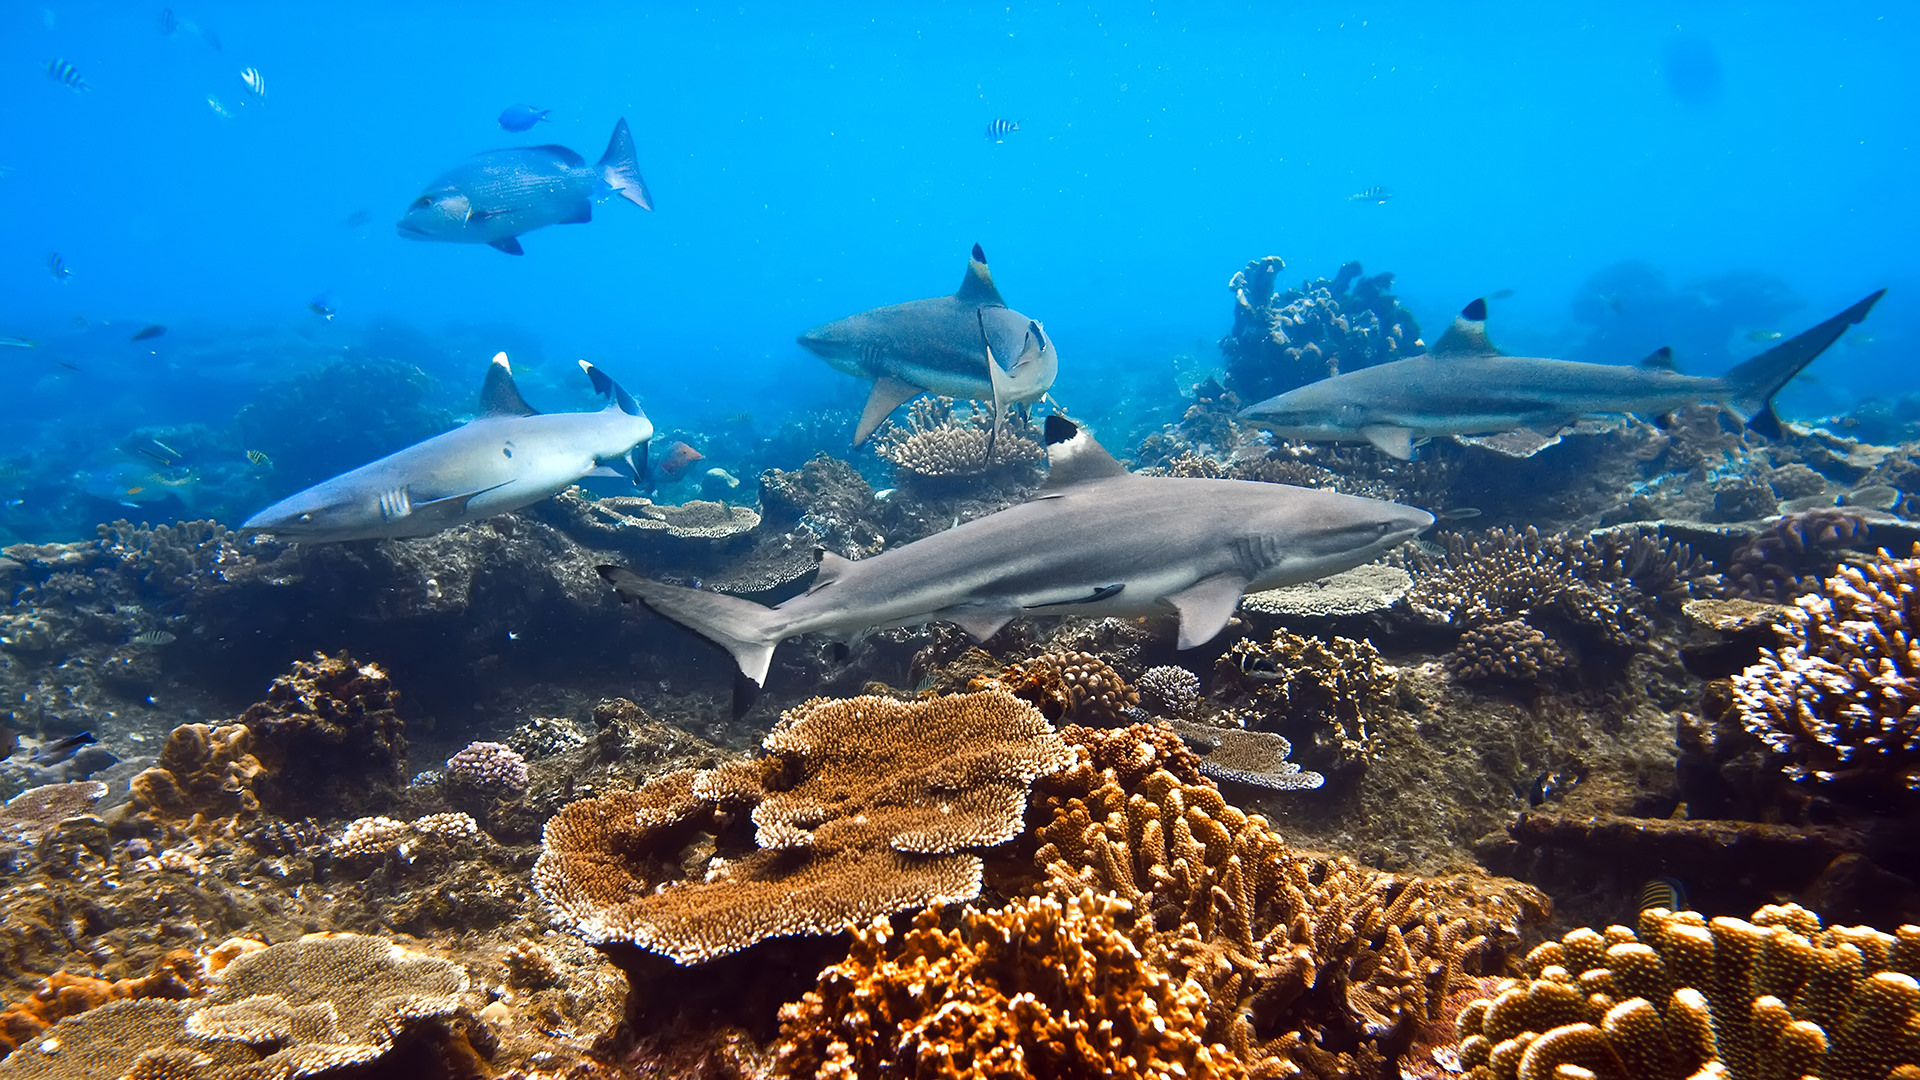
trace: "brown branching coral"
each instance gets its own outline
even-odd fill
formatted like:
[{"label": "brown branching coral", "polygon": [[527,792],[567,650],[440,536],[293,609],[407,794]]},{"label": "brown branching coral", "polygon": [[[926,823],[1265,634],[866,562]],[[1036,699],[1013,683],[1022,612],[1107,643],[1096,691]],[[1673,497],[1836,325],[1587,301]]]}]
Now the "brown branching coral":
[{"label": "brown branching coral", "polygon": [[1535,948],[1525,960],[1526,979],[1505,981],[1494,997],[1470,1004],[1458,1016],[1459,1058],[1468,1080],[1524,1080],[1578,1076],[1609,1080],[1660,1080],[1719,1075],[1734,1080],[1816,1077],[1826,1080],[1872,1080],[1920,1075],[1920,938],[1920,927],[1904,926],[1894,936],[1866,927],[1827,927],[1809,910],[1790,905],[1764,907],[1748,920],[1655,908],[1641,913],[1639,932],[1612,926],[1603,933],[1583,928]]},{"label": "brown branching coral", "polygon": [[1826,582],[1822,593],[1801,597],[1786,614],[1786,647],[1762,650],[1761,660],[1733,679],[1735,701],[1744,725],[1782,758],[1788,776],[1870,799],[1920,790],[1920,612],[1920,546],[1910,558],[1895,560],[1882,549],[1879,559],[1864,567],[1848,567]]},{"label": "brown branching coral", "polygon": [[1522,620],[1516,619],[1466,631],[1455,650],[1446,657],[1447,670],[1457,679],[1475,682],[1497,682],[1533,685],[1569,667],[1569,657],[1554,641]]},{"label": "brown branching coral", "polygon": [[1124,900],[1083,891],[1072,895],[1021,899],[993,912],[967,907],[958,927],[943,932],[938,908],[921,912],[904,934],[880,919],[857,931],[847,959],[823,971],[816,988],[782,1010],[783,1040],[775,1053],[776,1076],[871,1078],[899,1076],[973,1078],[1035,1076],[1063,1079],[1109,1077],[1167,1080],[1247,1075],[1225,1047],[1207,1040],[1207,996],[1198,983],[1156,970],[1146,962],[1126,929],[1132,909]]},{"label": "brown branching coral", "polygon": [[123,519],[96,527],[98,553],[136,579],[144,587],[160,595],[177,596],[250,565],[256,560],[246,552],[239,537],[215,520],[199,520],[156,525],[135,525]]},{"label": "brown branching coral", "polygon": [[969,690],[1002,689],[1032,703],[1050,720],[1066,719],[1086,724],[1118,725],[1139,702],[1139,693],[1102,659],[1090,653],[1074,651],[1048,654],[1008,666],[996,677],[974,679]]},{"label": "brown branching coral", "polygon": [[1730,590],[1749,599],[1785,602],[1819,589],[1821,581],[1836,569],[1844,552],[1872,550],[1872,525],[1856,512],[1840,508],[1824,508],[1783,516],[1732,552],[1724,577]]},{"label": "brown branching coral", "polygon": [[264,700],[249,707],[237,720],[251,731],[251,751],[266,769],[255,785],[262,803],[288,817],[351,810],[371,791],[404,785],[406,752],[404,724],[396,710],[400,697],[386,672],[377,664],[358,664],[344,650],[335,657],[316,652],[312,661],[296,661],[292,672],[274,679]]},{"label": "brown branching coral", "polygon": [[[534,881],[562,923],[596,945],[629,943],[689,965],[722,956],[772,936],[835,933],[846,925],[929,904],[969,899],[979,893],[983,864],[974,850],[1003,844],[1020,833],[1031,781],[1072,765],[1074,755],[1033,708],[1003,692],[993,691],[911,702],[871,696],[835,701],[816,699],[788,712],[764,742],[771,758],[660,777],[641,789],[573,803],[550,821]],[[752,838],[740,826],[744,806],[751,806]]]},{"label": "brown branching coral", "polygon": [[905,481],[933,481],[984,476],[990,474],[1030,474],[1046,457],[1041,445],[1016,427],[1003,431],[988,449],[994,426],[990,410],[956,414],[952,398],[922,398],[910,405],[907,425],[899,426],[890,421],[874,441],[875,453],[894,464],[898,476]]},{"label": "brown branching coral", "polygon": [[1281,729],[1297,741],[1306,740],[1337,761],[1367,757],[1375,748],[1374,721],[1396,702],[1398,676],[1369,642],[1337,637],[1324,641],[1277,630],[1265,645],[1249,640],[1238,641],[1218,660],[1216,684],[1232,687],[1251,700],[1251,707],[1264,715],[1261,727]]}]

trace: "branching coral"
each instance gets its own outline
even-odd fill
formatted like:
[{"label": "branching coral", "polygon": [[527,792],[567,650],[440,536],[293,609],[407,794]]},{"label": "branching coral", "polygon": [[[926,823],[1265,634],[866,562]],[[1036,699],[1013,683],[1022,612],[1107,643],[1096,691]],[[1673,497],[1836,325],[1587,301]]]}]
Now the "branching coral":
[{"label": "branching coral", "polygon": [[1375,720],[1392,707],[1397,695],[1397,674],[1370,643],[1337,637],[1324,641],[1277,630],[1266,644],[1239,640],[1218,660],[1216,685],[1233,687],[1252,700],[1252,708],[1265,716],[1261,727],[1283,729],[1297,741],[1305,739],[1337,760],[1368,756],[1376,747]]},{"label": "branching coral", "polygon": [[1578,1076],[1609,1080],[1682,1080],[1687,1077],[1723,1076],[1733,1080],[1816,1077],[1826,1080],[1872,1080],[1920,1075],[1920,956],[1920,927],[1904,926],[1895,936],[1866,927],[1822,927],[1816,914],[1794,905],[1762,908],[1751,921],[1657,908],[1642,912],[1638,934],[1624,927],[1580,929],[1533,949],[1524,964],[1528,979],[1505,981],[1494,997],[1470,1004],[1458,1015],[1459,1057],[1468,1080],[1526,1080]]},{"label": "branching coral", "polygon": [[1188,669],[1173,665],[1158,665],[1143,672],[1137,684],[1137,689],[1143,702],[1149,707],[1165,715],[1178,716],[1187,712],[1199,703],[1201,694],[1201,682],[1198,675]]},{"label": "branching coral", "polygon": [[921,398],[911,403],[907,425],[888,424],[874,440],[875,453],[894,464],[898,476],[905,481],[935,481],[998,474],[1031,473],[1046,457],[1041,445],[1017,428],[1005,431],[988,449],[994,422],[989,410],[956,413],[952,398]]},{"label": "branching coral", "polygon": [[783,1040],[776,1051],[775,1075],[873,1078],[895,1076],[978,1078],[1020,1076],[1173,1080],[1246,1075],[1224,1046],[1207,1042],[1207,995],[1194,979],[1174,977],[1147,965],[1127,930],[1131,908],[1125,901],[1084,890],[1071,896],[1021,899],[995,912],[967,907],[957,928],[942,931],[939,909],[923,911],[903,934],[881,919],[856,932],[848,958],[822,972],[817,988],[781,1010]]},{"label": "branching coral", "polygon": [[1783,758],[1788,776],[1870,798],[1920,789],[1920,560],[1920,546],[1910,558],[1896,560],[1886,554],[1866,567],[1847,567],[1825,583],[1824,593],[1801,597],[1786,615],[1787,646],[1779,650],[1762,649],[1761,660],[1733,679],[1735,700],[1744,725]]},{"label": "branching coral", "polygon": [[1835,570],[1844,551],[1872,550],[1872,526],[1856,512],[1839,508],[1826,508],[1786,515],[1736,549],[1730,557],[1724,579],[1734,592],[1751,599],[1784,602],[1819,589],[1822,579]]},{"label": "branching coral", "polygon": [[1284,291],[1278,288],[1278,276],[1287,266],[1279,257],[1269,256],[1251,262],[1228,283],[1235,302],[1232,330],[1219,342],[1226,359],[1227,386],[1247,401],[1257,401],[1326,376],[1392,360],[1418,352],[1419,329],[1413,315],[1393,297],[1391,272],[1363,278],[1359,262],[1344,263],[1332,280],[1321,278]]},{"label": "branching coral", "polygon": [[[1030,782],[1072,764],[1073,754],[1033,708],[1003,692],[990,691],[914,702],[878,697],[812,701],[787,712],[764,743],[772,757],[658,778],[641,789],[570,804],[550,821],[534,881],[562,923],[597,945],[630,943],[687,964],[710,960],[776,935],[825,934],[885,914],[978,895],[983,865],[975,850],[1004,843],[1020,833]],[[750,806],[753,836],[744,836],[742,808]]]},{"label": "branching coral", "polygon": [[1510,683],[1533,685],[1569,667],[1569,657],[1554,641],[1522,620],[1516,619],[1466,631],[1455,650],[1446,657],[1447,668],[1454,677],[1465,681]]},{"label": "branching coral", "polygon": [[1050,720],[1066,719],[1083,723],[1109,725],[1118,723],[1139,701],[1139,693],[1100,657],[1085,652],[1073,651],[1047,654],[1007,666],[997,677],[978,678],[969,685],[970,690],[1003,689],[1032,703]]}]

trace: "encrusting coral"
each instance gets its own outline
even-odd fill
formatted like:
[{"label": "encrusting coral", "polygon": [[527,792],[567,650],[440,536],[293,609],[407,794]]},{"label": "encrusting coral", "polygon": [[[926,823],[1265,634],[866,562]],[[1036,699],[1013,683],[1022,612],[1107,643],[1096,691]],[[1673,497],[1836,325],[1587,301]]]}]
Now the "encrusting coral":
[{"label": "encrusting coral", "polygon": [[255,786],[262,803],[290,817],[347,811],[364,802],[370,793],[404,786],[406,753],[404,723],[396,711],[400,696],[379,664],[359,664],[343,651],[336,657],[317,652],[311,661],[295,661],[292,672],[274,679],[264,700],[249,707],[237,720],[252,732],[251,749],[265,769]]},{"label": "encrusting coral", "polygon": [[1285,729],[1295,741],[1308,741],[1338,761],[1369,756],[1377,747],[1376,721],[1396,701],[1398,677],[1371,643],[1337,636],[1325,641],[1278,629],[1264,645],[1245,639],[1236,642],[1217,662],[1217,685],[1232,686],[1252,701],[1250,708],[1263,715],[1260,727]]},{"label": "encrusting coral", "polygon": [[1796,905],[1763,907],[1749,920],[1654,908],[1641,912],[1638,934],[1624,927],[1577,929],[1530,952],[1523,965],[1527,978],[1502,982],[1492,997],[1472,1002],[1458,1014],[1459,1063],[1467,1080],[1526,1080],[1582,1077],[1597,1080],[1675,1080],[1715,1076],[1738,1080],[1815,1077],[1821,1080],[1912,1080],[1920,1070],[1920,927],[1909,925],[1890,935],[1868,927],[1823,927],[1817,915]]},{"label": "encrusting coral", "polygon": [[217,727],[199,723],[182,725],[173,729],[155,765],[134,776],[129,784],[133,811],[155,821],[179,824],[191,831],[206,828],[229,828],[247,822],[260,811],[260,802],[252,787],[264,768],[250,750],[253,735],[246,725],[234,724]]},{"label": "encrusting coral", "polygon": [[998,676],[978,678],[970,683],[969,690],[1002,689],[1032,703],[1050,720],[1065,719],[1087,724],[1110,725],[1120,723],[1139,701],[1139,693],[1104,660],[1088,652],[1070,651],[1046,654],[1005,667]]},{"label": "encrusting coral", "polygon": [[1781,650],[1763,649],[1760,661],[1733,678],[1734,698],[1744,726],[1784,760],[1784,771],[1795,780],[1811,780],[1831,790],[1870,798],[1907,795],[1920,787],[1920,610],[1920,546],[1911,558],[1893,559],[1883,549],[1878,560],[1864,567],[1847,567],[1826,581],[1823,592],[1801,597],[1785,615],[1787,643]]},{"label": "encrusting coral", "polygon": [[835,933],[849,924],[930,904],[965,900],[979,894],[983,865],[975,850],[1003,844],[1020,833],[1031,782],[1070,765],[1075,757],[1035,709],[1003,691],[984,692],[911,702],[871,696],[842,700],[816,699],[788,711],[763,743],[772,756],[700,772],[685,770],[657,778],[642,788],[572,803],[550,820],[533,880],[561,923],[596,946],[632,945],[689,964],[710,960],[774,936]]}]

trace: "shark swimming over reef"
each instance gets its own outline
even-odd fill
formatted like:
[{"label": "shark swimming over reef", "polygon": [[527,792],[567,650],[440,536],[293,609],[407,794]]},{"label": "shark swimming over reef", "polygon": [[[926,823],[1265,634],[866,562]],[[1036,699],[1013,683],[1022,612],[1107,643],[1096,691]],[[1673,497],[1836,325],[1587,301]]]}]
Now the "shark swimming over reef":
[{"label": "shark swimming over reef", "polygon": [[625,599],[637,601],[726,649],[736,661],[735,713],[742,713],[764,683],[776,645],[788,637],[817,631],[850,635],[874,628],[950,620],[981,641],[1020,615],[1135,616],[1172,613],[1179,617],[1178,647],[1202,645],[1223,630],[1245,592],[1311,581],[1371,561],[1432,525],[1434,517],[1422,509],[1321,490],[1250,481],[1134,476],[1073,423],[1055,414],[1044,421],[1050,464],[1048,480],[1031,500],[856,562],[822,551],[817,576],[807,592],[771,608],[729,595],[659,583],[614,565],[597,568]]},{"label": "shark swimming over reef", "polygon": [[[1041,324],[1008,307],[993,283],[982,248],[976,244],[960,287],[952,295],[879,307],[814,328],[799,337],[799,343],[849,375],[873,380],[873,387],[855,434],[854,445],[863,442],[896,407],[923,392],[963,399],[994,402],[996,435],[1005,405],[1037,401],[1046,394],[1057,376],[1057,352]],[[1004,371],[996,357],[1013,359]]]},{"label": "shark swimming over reef", "polygon": [[1700,402],[1718,402],[1737,412],[1749,428],[1773,438],[1781,433],[1771,400],[1780,389],[1866,315],[1883,294],[1883,288],[1839,314],[1745,362],[1720,377],[1687,376],[1673,370],[1670,350],[1660,349],[1636,367],[1501,355],[1485,333],[1486,304],[1482,298],[1469,303],[1428,353],[1335,375],[1248,406],[1238,415],[1288,438],[1316,441],[1366,441],[1398,459],[1410,459],[1415,443],[1440,435],[1483,435],[1532,428],[1548,434],[1586,415],[1613,413],[1660,415]]},{"label": "shark swimming over reef", "polygon": [[600,412],[540,414],[524,401],[514,381],[505,352],[494,356],[482,386],[480,414],[466,424],[290,496],[251,517],[242,528],[307,542],[416,537],[527,506],[560,492],[586,475],[614,475],[637,481],[654,428],[635,400],[608,376],[586,361],[579,361],[597,393],[609,400]]}]

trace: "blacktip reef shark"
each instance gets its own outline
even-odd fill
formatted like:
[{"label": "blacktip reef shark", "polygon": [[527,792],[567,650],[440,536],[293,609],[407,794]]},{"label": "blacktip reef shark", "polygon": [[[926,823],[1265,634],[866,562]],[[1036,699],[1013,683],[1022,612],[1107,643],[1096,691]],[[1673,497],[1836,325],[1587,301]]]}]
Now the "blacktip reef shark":
[{"label": "blacktip reef shark", "polygon": [[[975,245],[962,283],[953,295],[883,306],[825,324],[799,336],[799,343],[841,371],[874,383],[854,437],[855,446],[863,442],[895,408],[923,392],[994,403],[996,437],[1005,405],[1039,401],[1056,379],[1058,363],[1054,344],[1039,323],[1008,307],[993,282],[981,246]],[[1013,358],[1004,371],[998,358]]]},{"label": "blacktip reef shark", "polygon": [[1072,422],[1056,414],[1044,421],[1051,470],[1045,483],[1031,500],[856,562],[822,551],[817,576],[808,591],[772,608],[730,595],[659,583],[614,565],[597,568],[625,599],[639,602],[727,650],[738,663],[734,712],[743,713],[767,678],[774,649],[783,639],[815,631],[850,636],[871,628],[951,621],[982,641],[1020,615],[1136,616],[1171,613],[1179,617],[1178,647],[1202,645],[1223,631],[1245,592],[1311,581],[1371,561],[1429,527],[1435,518],[1422,509],[1328,491],[1251,481],[1135,476]]},{"label": "blacktip reef shark", "polygon": [[608,406],[597,412],[538,413],[524,400],[514,381],[505,352],[494,356],[482,385],[480,414],[466,424],[292,495],[251,517],[242,529],[308,542],[417,537],[527,506],[560,492],[586,475],[614,475],[637,481],[654,428],[635,400],[606,374],[584,360],[579,362],[597,393],[608,399]]},{"label": "blacktip reef shark", "polygon": [[1467,305],[1429,353],[1335,375],[1247,407],[1238,415],[1284,437],[1312,441],[1367,441],[1397,459],[1410,459],[1416,442],[1442,435],[1484,435],[1530,428],[1549,434],[1586,415],[1620,413],[1659,416],[1699,402],[1717,402],[1735,411],[1752,430],[1776,439],[1782,431],[1771,402],[1776,393],[1853,325],[1863,320],[1883,294],[1882,288],[1837,315],[1743,363],[1720,377],[1687,376],[1673,370],[1670,349],[1658,350],[1636,367],[1503,355],[1496,350],[1485,333],[1486,303],[1480,298]]}]

